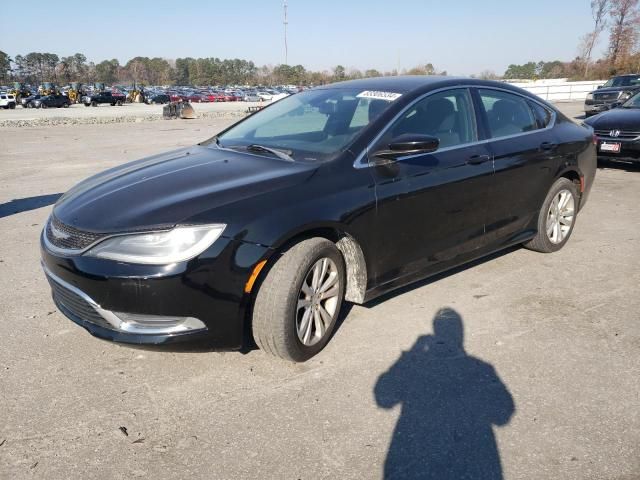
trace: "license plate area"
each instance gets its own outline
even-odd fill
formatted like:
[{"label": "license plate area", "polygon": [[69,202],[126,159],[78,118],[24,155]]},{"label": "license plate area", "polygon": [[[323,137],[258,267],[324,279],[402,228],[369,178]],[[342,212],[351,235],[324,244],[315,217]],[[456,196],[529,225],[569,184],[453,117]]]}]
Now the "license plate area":
[{"label": "license plate area", "polygon": [[602,142],[600,145],[600,151],[605,152],[615,153],[619,153],[621,149],[621,143],[613,142]]}]

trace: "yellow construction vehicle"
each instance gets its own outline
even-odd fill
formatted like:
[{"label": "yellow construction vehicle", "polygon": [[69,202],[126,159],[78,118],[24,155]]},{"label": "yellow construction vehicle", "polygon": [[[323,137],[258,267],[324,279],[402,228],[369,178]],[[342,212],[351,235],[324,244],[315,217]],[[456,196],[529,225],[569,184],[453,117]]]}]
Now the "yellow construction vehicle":
[{"label": "yellow construction vehicle", "polygon": [[25,98],[31,95],[31,92],[26,87],[23,83],[18,82],[14,82],[14,88],[7,93],[15,95],[16,104],[20,104],[21,98]]},{"label": "yellow construction vehicle", "polygon": [[47,82],[43,82],[38,88],[38,93],[41,95],[45,96],[54,94],[58,94],[59,92],[56,85],[53,83]]},{"label": "yellow construction vehicle", "polygon": [[134,82],[132,90],[128,93],[127,97],[127,101],[131,103],[144,103],[145,97],[144,86],[141,84],[137,85]]},{"label": "yellow construction vehicle", "polygon": [[72,104],[81,103],[81,98],[85,94],[82,83],[72,82],[68,91],[68,96]]}]

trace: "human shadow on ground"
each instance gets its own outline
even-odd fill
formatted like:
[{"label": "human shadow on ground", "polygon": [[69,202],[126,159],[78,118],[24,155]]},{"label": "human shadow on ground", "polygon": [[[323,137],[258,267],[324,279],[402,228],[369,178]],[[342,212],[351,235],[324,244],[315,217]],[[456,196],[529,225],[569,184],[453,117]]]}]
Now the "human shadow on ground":
[{"label": "human shadow on ground", "polygon": [[433,318],[433,335],[423,335],[418,338],[410,351],[404,352],[394,365],[378,379],[374,391],[377,404],[386,410],[401,405],[401,414],[394,431],[384,467],[384,479],[391,479],[486,480],[503,479],[502,467],[493,427],[507,425],[515,411],[514,399],[491,365],[466,353],[463,344],[463,320],[455,310],[443,308]]}]

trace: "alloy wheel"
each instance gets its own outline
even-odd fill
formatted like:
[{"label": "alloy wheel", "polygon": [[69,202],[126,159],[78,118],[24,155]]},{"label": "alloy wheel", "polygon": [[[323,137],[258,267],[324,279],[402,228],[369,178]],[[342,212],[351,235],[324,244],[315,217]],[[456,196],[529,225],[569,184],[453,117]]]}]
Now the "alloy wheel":
[{"label": "alloy wheel", "polygon": [[303,345],[308,346],[314,345],[320,341],[329,329],[337,314],[340,289],[340,279],[337,266],[332,259],[325,257],[316,261],[304,278],[299,294],[296,312],[296,329],[298,338]]},{"label": "alloy wheel", "polygon": [[569,190],[563,189],[556,194],[549,208],[546,224],[546,230],[549,240],[554,244],[562,243],[570,232],[575,218],[575,202],[574,197]]}]

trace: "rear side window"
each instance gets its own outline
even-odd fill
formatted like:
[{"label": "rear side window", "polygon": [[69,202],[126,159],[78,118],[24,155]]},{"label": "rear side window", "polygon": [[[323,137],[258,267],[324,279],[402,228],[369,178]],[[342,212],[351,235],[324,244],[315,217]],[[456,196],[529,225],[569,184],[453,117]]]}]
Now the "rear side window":
[{"label": "rear side window", "polygon": [[539,128],[546,128],[549,124],[552,117],[552,113],[548,109],[537,103],[532,101],[528,101],[530,107],[534,113]]},{"label": "rear side window", "polygon": [[480,89],[479,93],[486,115],[491,137],[496,138],[519,134],[533,131],[539,128],[537,120],[527,100],[521,96],[497,90],[488,90]]}]

